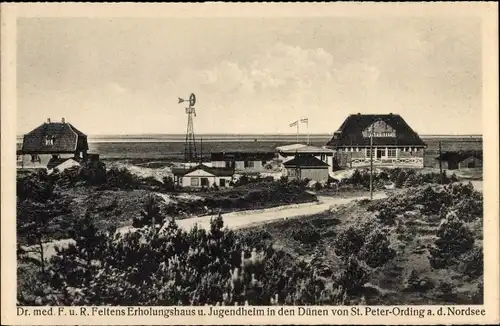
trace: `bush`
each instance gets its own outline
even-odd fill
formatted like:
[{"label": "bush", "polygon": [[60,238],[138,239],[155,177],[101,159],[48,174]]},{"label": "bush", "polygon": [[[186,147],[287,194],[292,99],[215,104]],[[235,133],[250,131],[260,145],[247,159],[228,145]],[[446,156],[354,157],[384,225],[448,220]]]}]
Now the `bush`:
[{"label": "bush", "polygon": [[386,235],[380,231],[380,230],[376,229],[368,235],[364,244],[359,254],[359,258],[365,261],[368,266],[372,268],[376,268],[383,265],[395,257],[395,251],[389,247],[390,243]]},{"label": "bush", "polygon": [[349,227],[349,228],[339,233],[334,242],[335,254],[343,259],[347,259],[351,256],[356,256],[359,252],[362,247],[365,240],[364,237],[359,230],[353,227]]},{"label": "bush", "polygon": [[321,183],[320,182],[316,182],[314,185],[314,189],[317,191],[321,190],[323,187]]},{"label": "bush", "polygon": [[140,213],[141,217],[133,217],[133,227],[140,228],[146,226],[153,226],[162,223],[164,218],[160,212],[160,208],[158,202],[157,197],[153,195],[150,195],[145,202],[143,210]]},{"label": "bush", "polygon": [[41,170],[45,172],[33,173],[24,177],[18,178],[17,181],[16,190],[18,199],[22,201],[28,199],[38,202],[45,202],[50,199],[54,198],[54,193],[55,187],[53,183],[49,182],[45,170]]},{"label": "bush", "polygon": [[450,214],[440,225],[437,233],[438,239],[435,241],[434,246],[430,250],[429,260],[432,268],[439,269],[447,267],[457,263],[457,258],[473,248],[474,238],[472,233],[463,222],[458,219],[454,214]]},{"label": "bush", "polygon": [[357,296],[361,294],[362,289],[364,285],[368,280],[368,274],[366,270],[361,266],[354,256],[350,256],[347,260],[347,265],[346,269],[341,272],[337,277],[336,282],[335,280],[336,285],[341,287],[347,294],[353,296]]},{"label": "bush", "polygon": [[169,176],[167,176],[162,179],[163,185],[164,190],[168,192],[172,192],[176,190],[175,184],[173,178]]},{"label": "bush", "polygon": [[460,257],[460,269],[463,273],[472,278],[476,278],[482,276],[484,271],[483,252],[483,247],[474,246],[474,248],[466,253]]},{"label": "bush", "polygon": [[[248,239],[223,227],[223,219],[219,216],[211,220],[210,230],[206,231],[195,227],[188,232],[181,230],[172,220],[161,232],[148,226],[123,235],[102,237],[102,233],[93,226],[90,218],[84,225],[89,227],[75,228],[77,241],[75,245],[58,251],[51,261],[49,276],[42,286],[46,291],[35,293],[19,293],[18,299],[20,304],[40,305],[182,305],[253,305],[286,304],[293,305],[316,304],[340,304],[346,301],[346,296],[359,293],[367,278],[367,273],[355,260],[349,260],[345,270],[335,281],[336,287],[331,288],[331,280],[324,275],[334,275],[329,266],[321,263],[322,257],[317,257],[309,263],[293,259],[290,255],[259,242],[259,235],[250,235],[257,245],[262,244],[262,250],[249,247]],[[88,245],[93,237],[97,237],[94,250],[89,256]]]},{"label": "bush", "polygon": [[292,231],[292,238],[297,241],[301,243],[309,245],[317,243],[320,239],[320,234],[313,225],[312,225],[308,223],[300,223],[296,229],[295,227]]}]

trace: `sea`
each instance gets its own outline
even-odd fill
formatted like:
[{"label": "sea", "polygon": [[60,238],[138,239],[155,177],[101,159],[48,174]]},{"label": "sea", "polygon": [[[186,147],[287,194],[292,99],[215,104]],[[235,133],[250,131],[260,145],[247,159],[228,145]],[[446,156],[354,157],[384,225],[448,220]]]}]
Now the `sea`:
[{"label": "sea", "polygon": [[[99,153],[101,160],[138,160],[142,161],[153,160],[170,160],[175,161],[182,160],[184,154],[185,140],[185,135],[177,134],[151,134],[147,135],[88,135],[89,153]],[[274,151],[276,147],[296,143],[305,143],[309,140],[310,144],[314,146],[324,146],[333,136],[329,134],[318,134],[304,135],[288,134],[200,134],[195,136],[197,155],[207,159],[211,152],[238,151]],[[425,152],[425,166],[433,164],[438,151],[438,143],[441,142],[443,151],[460,150],[482,150],[482,135],[421,135],[421,137],[428,146]],[[17,136],[17,148],[20,149],[22,144],[22,136]]]}]

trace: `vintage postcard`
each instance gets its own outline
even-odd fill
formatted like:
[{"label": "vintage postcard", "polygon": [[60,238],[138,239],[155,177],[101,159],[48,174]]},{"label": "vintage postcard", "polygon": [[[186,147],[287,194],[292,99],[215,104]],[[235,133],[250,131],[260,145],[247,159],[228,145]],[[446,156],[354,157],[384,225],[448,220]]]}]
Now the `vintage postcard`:
[{"label": "vintage postcard", "polygon": [[497,2],[429,3],[216,3],[180,4],[112,3],[9,3],[1,5],[1,195],[2,325],[145,325],[438,324],[499,324],[499,231],[498,6]]}]

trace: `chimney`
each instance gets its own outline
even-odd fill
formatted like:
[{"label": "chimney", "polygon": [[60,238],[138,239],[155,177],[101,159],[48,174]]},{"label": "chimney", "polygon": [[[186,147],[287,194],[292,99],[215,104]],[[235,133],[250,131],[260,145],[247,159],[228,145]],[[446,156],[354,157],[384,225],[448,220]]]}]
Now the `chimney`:
[{"label": "chimney", "polygon": [[62,123],[65,123],[65,118],[63,117],[62,119]]},{"label": "chimney", "polygon": [[47,120],[47,123],[51,123],[51,121],[49,117]]}]

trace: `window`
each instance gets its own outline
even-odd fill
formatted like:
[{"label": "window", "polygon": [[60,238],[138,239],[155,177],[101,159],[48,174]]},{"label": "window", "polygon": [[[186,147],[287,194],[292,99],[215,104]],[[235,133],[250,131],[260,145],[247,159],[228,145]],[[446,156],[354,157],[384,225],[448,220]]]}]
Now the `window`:
[{"label": "window", "polygon": [[388,151],[388,156],[389,158],[393,158],[396,157],[397,153],[397,149],[393,148],[389,148]]},{"label": "window", "polygon": [[244,161],[244,167],[247,168],[253,168],[254,166],[254,161]]},{"label": "window", "polygon": [[200,186],[199,185],[199,179],[197,178],[191,178],[191,186],[196,187]]},{"label": "window", "polygon": [[219,180],[219,183],[220,187],[225,187],[226,185],[226,180],[222,178]]},{"label": "window", "polygon": [[47,136],[49,135],[45,136],[45,146],[50,146],[54,145],[55,137],[53,136]]},{"label": "window", "polygon": [[262,166],[265,166],[267,163],[268,162],[264,160],[262,161],[261,162]]},{"label": "window", "polygon": [[209,182],[208,178],[201,178],[201,186],[207,187],[209,186]]},{"label": "window", "polygon": [[229,161],[225,161],[225,166],[226,168],[230,168],[231,166],[231,162]]},{"label": "window", "polygon": [[369,158],[372,156],[374,156],[375,152],[375,150],[372,150],[371,152],[371,156],[370,153],[370,149],[367,149],[366,152],[366,157]]},{"label": "window", "polygon": [[467,167],[470,168],[475,168],[475,162],[473,161],[471,161],[467,163]]}]

